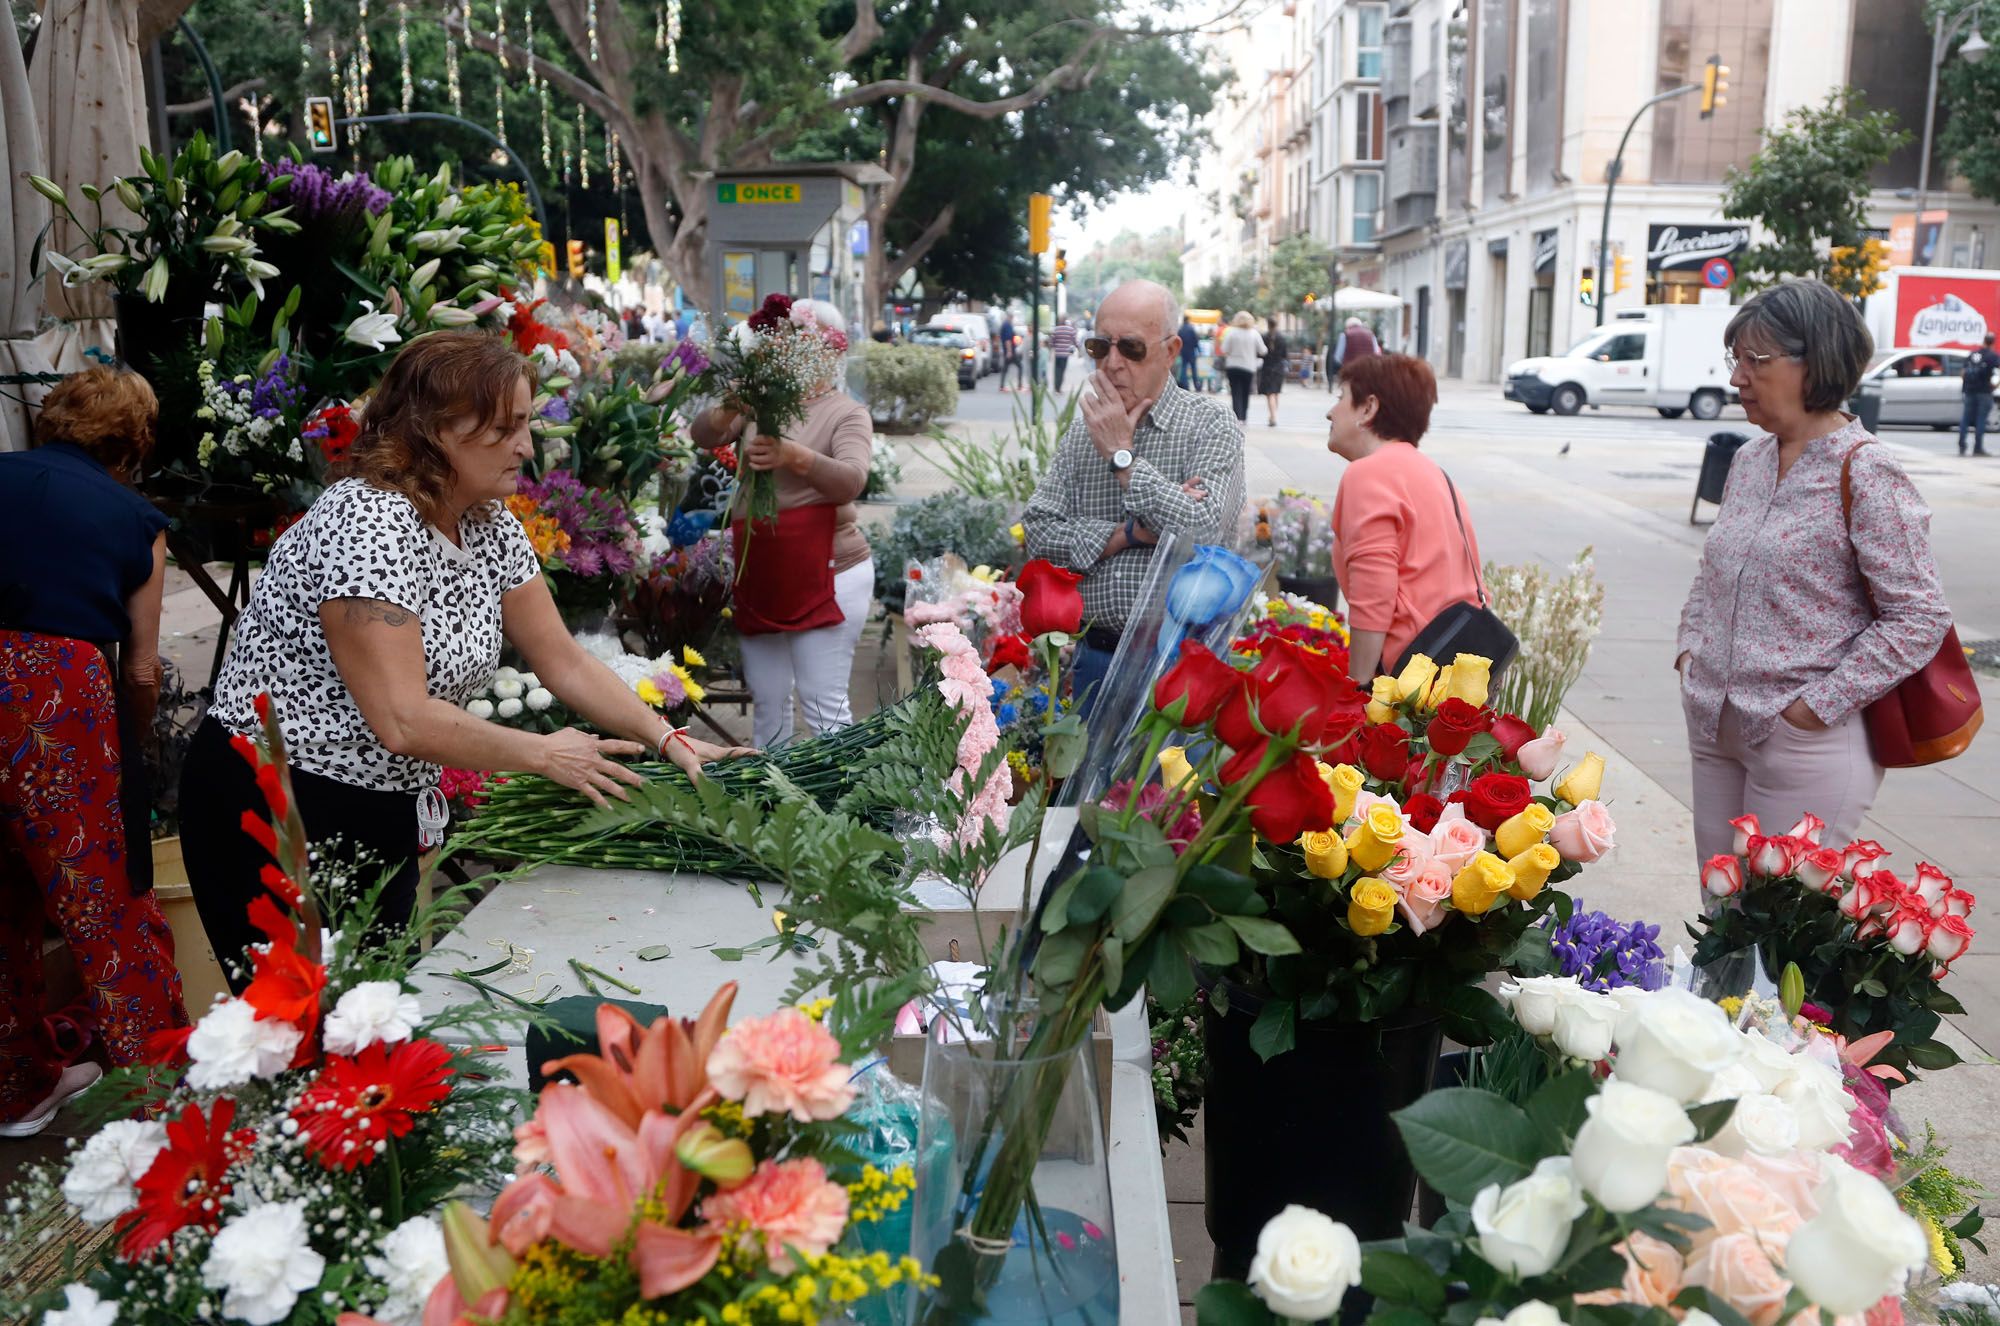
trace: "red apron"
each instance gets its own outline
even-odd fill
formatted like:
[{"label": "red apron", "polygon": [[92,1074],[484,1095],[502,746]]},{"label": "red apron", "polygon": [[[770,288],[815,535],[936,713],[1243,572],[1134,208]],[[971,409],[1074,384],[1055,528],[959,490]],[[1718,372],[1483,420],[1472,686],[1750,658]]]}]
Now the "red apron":
[{"label": "red apron", "polygon": [[[804,631],[840,624],[845,618],[834,597],[832,553],[838,510],[833,505],[815,504],[781,510],[774,521],[759,521],[750,536],[750,554],[734,587],[733,621],[743,635]],[[746,521],[738,520],[732,527],[736,548],[744,549]]]}]

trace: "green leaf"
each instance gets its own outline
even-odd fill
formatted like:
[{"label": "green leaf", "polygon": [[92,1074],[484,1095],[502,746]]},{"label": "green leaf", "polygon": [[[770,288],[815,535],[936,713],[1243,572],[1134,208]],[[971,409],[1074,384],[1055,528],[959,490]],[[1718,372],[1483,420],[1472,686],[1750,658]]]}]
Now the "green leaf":
[{"label": "green leaf", "polygon": [[1185,955],[1177,946],[1159,936],[1152,946],[1152,954],[1148,972],[1149,995],[1167,1008],[1177,1007],[1192,997],[1195,986],[1192,969]]},{"label": "green leaf", "polygon": [[[329,256],[328,261],[372,298],[378,300],[384,298],[385,292],[381,285],[341,258]],[[389,213],[384,212],[384,220],[388,219]]]},{"label": "green leaf", "polygon": [[1100,957],[1105,970],[1105,987],[1114,991],[1122,987],[1124,975],[1124,943],[1115,936],[1107,936],[1100,945]]},{"label": "green leaf", "polygon": [[1212,865],[1202,865],[1190,871],[1182,886],[1185,892],[1204,901],[1219,914],[1244,913],[1256,895],[1255,883],[1238,874]]},{"label": "green leaf", "polygon": [[1435,1272],[1421,1260],[1406,1253],[1386,1250],[1367,1252],[1363,1258],[1361,1287],[1378,1298],[1410,1305],[1435,1314],[1445,1303],[1445,1285]]},{"label": "green leaf", "polygon": [[1914,1067],[1926,1071],[1938,1071],[1964,1062],[1954,1049],[1941,1041],[1931,1039],[1913,1043],[1903,1047]]},{"label": "green leaf", "polygon": [[1271,1058],[1294,1048],[1296,1041],[1297,1005],[1293,1000],[1272,999],[1265,1003],[1254,1022],[1248,1036],[1249,1045],[1259,1056],[1260,1060],[1268,1062]]},{"label": "green leaf", "polygon": [[1301,949],[1296,939],[1284,925],[1264,918],[1233,915],[1227,915],[1223,919],[1243,943],[1253,951],[1268,956],[1282,956],[1300,953]]},{"label": "green leaf", "polygon": [[1493,1093],[1471,1088],[1447,1088],[1433,1091],[1393,1115],[1417,1172],[1436,1190],[1453,1201],[1469,1204],[1481,1189],[1495,1183],[1506,1185],[1525,1177],[1547,1152],[1538,1130],[1525,1111]]},{"label": "green leaf", "polygon": [[1733,1098],[1690,1107],[1687,1112],[1690,1120],[1695,1124],[1697,1130],[1696,1143],[1705,1142],[1713,1138],[1725,1127],[1733,1113],[1737,1103]]},{"label": "green leaf", "polygon": [[1115,870],[1101,866],[1095,866],[1083,872],[1073,881],[1074,889],[1068,900],[1066,916],[1069,924],[1083,924],[1094,923],[1103,917],[1120,895],[1127,882]]},{"label": "green leaf", "polygon": [[1597,1083],[1591,1070],[1585,1069],[1565,1072],[1544,1083],[1526,1102],[1526,1112],[1542,1131],[1552,1153],[1565,1153],[1588,1116],[1586,1102],[1597,1092]]},{"label": "green leaf", "polygon": [[1234,930],[1224,922],[1219,921],[1174,932],[1190,958],[1205,965],[1221,967],[1235,963],[1240,953]]},{"label": "green leaf", "polygon": [[1703,1288],[1689,1287],[1684,1289],[1674,1298],[1674,1306],[1697,1308],[1707,1313],[1724,1326],[1751,1326],[1750,1322],[1725,1299]]},{"label": "green leaf", "polygon": [[1235,1281],[1212,1281],[1197,1291],[1194,1302],[1197,1316],[1197,1326],[1269,1326],[1278,1320],[1268,1307],[1245,1284]]},{"label": "green leaf", "polygon": [[1059,884],[1042,913],[1039,925],[1044,933],[1053,934],[1067,927],[1070,901],[1079,887],[1086,872],[1079,872]]},{"label": "green leaf", "polygon": [[1041,945],[1035,960],[1034,971],[1037,978],[1050,987],[1065,987],[1076,978],[1089,951],[1091,942],[1082,931],[1071,929],[1047,937]]},{"label": "green leaf", "polygon": [[1111,910],[1112,931],[1129,944],[1142,937],[1151,926],[1172,895],[1176,884],[1176,870],[1169,866],[1142,869],[1127,879]]},{"label": "green leaf", "polygon": [[636,955],[639,960],[646,961],[654,961],[668,958],[672,956],[671,946],[666,944],[657,944],[638,950]]}]

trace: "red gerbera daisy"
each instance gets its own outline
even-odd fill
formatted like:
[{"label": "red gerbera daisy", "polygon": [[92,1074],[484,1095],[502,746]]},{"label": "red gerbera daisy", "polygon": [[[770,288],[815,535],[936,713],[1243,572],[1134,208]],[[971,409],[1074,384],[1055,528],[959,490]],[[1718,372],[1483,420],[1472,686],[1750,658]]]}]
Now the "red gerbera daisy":
[{"label": "red gerbera daisy", "polygon": [[414,1126],[416,1115],[430,1111],[449,1094],[450,1051],[434,1041],[414,1040],[391,1047],[378,1041],[353,1056],[329,1056],[324,1069],[293,1111],[309,1151],[325,1168],[353,1170],[375,1159],[377,1142],[407,1134]]},{"label": "red gerbera daisy", "polygon": [[230,1130],[237,1104],[229,1098],[219,1098],[205,1119],[198,1104],[189,1104],[180,1116],[165,1123],[168,1144],[136,1184],[136,1207],[121,1218],[118,1226],[125,1233],[120,1252],[127,1261],[139,1259],[183,1227],[198,1225],[211,1230],[220,1226],[221,1200],[232,1188],[224,1177],[229,1166],[254,1139],[251,1130]]}]

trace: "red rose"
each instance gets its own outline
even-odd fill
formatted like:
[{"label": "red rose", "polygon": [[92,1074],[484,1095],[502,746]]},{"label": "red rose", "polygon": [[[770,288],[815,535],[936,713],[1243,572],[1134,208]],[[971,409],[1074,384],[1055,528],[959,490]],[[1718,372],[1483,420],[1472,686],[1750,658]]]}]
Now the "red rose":
[{"label": "red rose", "polygon": [[1497,772],[1489,772],[1478,777],[1466,788],[1452,794],[1449,801],[1463,806],[1467,817],[1484,829],[1495,831],[1508,819],[1525,809],[1531,798],[1529,781],[1521,776]]},{"label": "red rose", "polygon": [[1414,829],[1426,833],[1432,832],[1445,804],[1434,796],[1424,793],[1418,793],[1408,797],[1403,803],[1403,811]]},{"label": "red rose", "polygon": [[[1258,782],[1246,799],[1254,829],[1269,842],[1293,843],[1307,830],[1324,830],[1331,825],[1335,807],[1332,790],[1319,774],[1313,758],[1303,751],[1296,751]],[[1240,771],[1246,774],[1255,770],[1254,761]],[[1226,768],[1222,778],[1229,780]]]},{"label": "red rose", "polygon": [[1364,729],[1361,735],[1361,766],[1373,777],[1384,782],[1399,782],[1404,778],[1411,760],[1409,734],[1396,723],[1379,723]]},{"label": "red rose", "polygon": [[1083,575],[1058,567],[1042,558],[1027,563],[1016,580],[1023,597],[1021,615],[1024,634],[1034,638],[1054,631],[1073,635],[1081,628],[1084,606],[1079,586]]},{"label": "red rose", "polygon": [[1456,698],[1447,698],[1439,705],[1426,728],[1426,740],[1433,754],[1455,757],[1463,752],[1473,736],[1486,732],[1494,722],[1492,712]]},{"label": "red rose", "polygon": [[1221,741],[1233,750],[1240,752],[1265,744],[1266,735],[1258,730],[1252,718],[1249,705],[1252,692],[1251,682],[1247,674],[1237,673],[1236,685],[1224,698],[1214,717],[1214,729]]},{"label": "red rose", "polygon": [[992,673],[1005,666],[1013,666],[1024,669],[1030,667],[1032,662],[1028,640],[1021,634],[997,636],[992,642],[986,665],[986,672]]},{"label": "red rose", "polygon": [[1503,758],[1510,762],[1516,761],[1520,747],[1539,735],[1526,721],[1513,714],[1504,714],[1494,719],[1490,732],[1500,744]]},{"label": "red rose", "polygon": [[1195,728],[1213,719],[1226,701],[1242,693],[1244,676],[1197,641],[1188,640],[1181,643],[1179,660],[1156,682],[1153,699],[1156,708],[1164,712],[1177,701],[1186,699],[1185,710],[1179,720],[1182,727]]},{"label": "red rose", "polygon": [[1234,749],[1234,753],[1221,767],[1217,776],[1218,782],[1226,786],[1245,780],[1254,774],[1268,747],[1268,741],[1260,737]]},{"label": "red rose", "polygon": [[1365,711],[1368,698],[1367,693],[1347,678],[1344,667],[1335,668],[1335,675],[1340,678],[1334,701],[1315,747],[1322,749],[1334,749],[1342,746],[1368,725]]},{"label": "red rose", "polygon": [[1320,739],[1330,723],[1335,724],[1335,737],[1344,732],[1336,712],[1340,691],[1351,688],[1345,678],[1334,675],[1322,659],[1300,649],[1296,644],[1280,637],[1268,640],[1259,664],[1251,671],[1251,683],[1257,702],[1257,716],[1266,732],[1278,736],[1296,733],[1300,742],[1313,747],[1324,744]]}]

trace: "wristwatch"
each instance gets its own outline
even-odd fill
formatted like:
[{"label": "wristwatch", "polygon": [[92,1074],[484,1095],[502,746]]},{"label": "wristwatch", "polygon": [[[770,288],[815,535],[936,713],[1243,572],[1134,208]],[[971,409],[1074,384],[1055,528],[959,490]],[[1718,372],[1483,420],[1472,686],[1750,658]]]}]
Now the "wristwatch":
[{"label": "wristwatch", "polygon": [[1115,451],[1110,459],[1111,468],[1115,471],[1125,471],[1133,466],[1135,458],[1133,452],[1128,448],[1120,448]]}]

